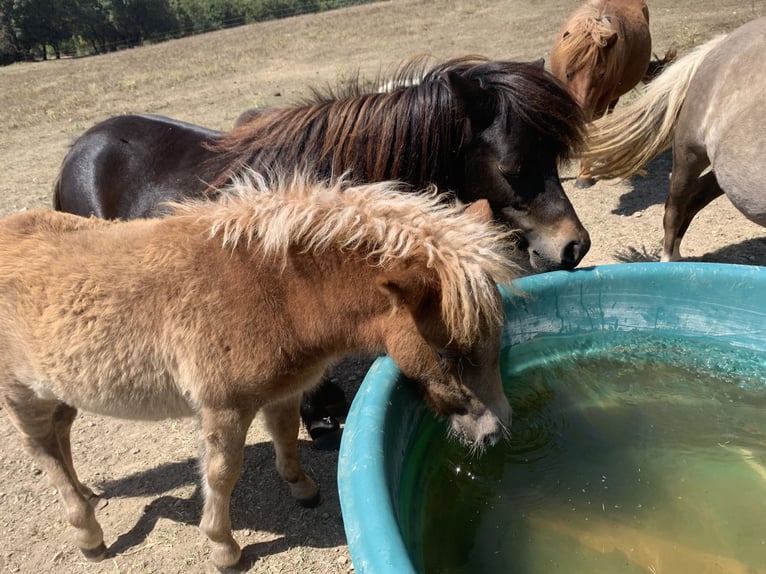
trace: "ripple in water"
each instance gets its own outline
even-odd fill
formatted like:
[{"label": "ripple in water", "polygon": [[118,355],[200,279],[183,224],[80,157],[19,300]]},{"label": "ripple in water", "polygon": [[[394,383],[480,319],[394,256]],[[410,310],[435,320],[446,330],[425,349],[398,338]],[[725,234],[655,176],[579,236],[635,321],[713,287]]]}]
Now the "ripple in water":
[{"label": "ripple in water", "polygon": [[458,445],[444,440],[446,428],[428,417],[404,465],[400,521],[416,565],[424,572],[548,573],[557,568],[572,574],[652,572],[678,574],[766,572],[766,356],[707,340],[675,339],[625,333],[602,335],[548,337],[513,347],[500,360],[514,414],[511,438],[477,458]]}]

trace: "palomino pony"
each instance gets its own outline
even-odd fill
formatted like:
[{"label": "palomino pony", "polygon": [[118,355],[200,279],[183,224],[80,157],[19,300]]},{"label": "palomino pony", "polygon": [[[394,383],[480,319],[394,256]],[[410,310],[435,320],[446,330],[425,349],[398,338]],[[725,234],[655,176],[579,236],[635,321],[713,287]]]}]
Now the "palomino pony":
[{"label": "palomino pony", "polygon": [[766,17],[744,25],[727,35],[714,38],[677,61],[645,88],[635,101],[594,123],[586,157],[592,162],[592,174],[597,178],[627,177],[640,172],[647,163],[672,146],[673,164],[664,217],[663,261],[680,260],[680,244],[694,216],[714,199],[725,194],[747,218],[766,227],[766,168],[763,157],[766,139]]},{"label": "palomino pony", "polygon": [[70,430],[78,408],[108,416],[148,419],[189,416],[199,418],[202,443],[201,463],[204,504],[201,527],[212,545],[212,562],[220,568],[237,564],[241,550],[232,536],[229,514],[230,496],[241,469],[246,431],[259,410],[274,441],[277,470],[298,502],[316,503],[318,488],[301,467],[297,450],[300,394],[318,383],[327,366],[351,351],[387,352],[406,375],[417,383],[435,412],[450,419],[450,433],[478,451],[502,438],[510,422],[511,410],[502,388],[498,359],[504,310],[496,283],[509,283],[516,271],[503,246],[508,231],[492,221],[486,200],[465,208],[446,204],[434,194],[406,194],[397,184],[384,182],[343,189],[341,183],[313,186],[300,179],[267,194],[266,183],[237,185],[219,200],[174,205],[170,217],[114,222],[40,210],[13,215],[0,222],[0,401],[29,449],[57,487],[80,549],[89,560],[101,560],[107,552],[92,504],[93,492],[78,481],[71,455]]},{"label": "palomino pony", "polygon": [[[620,97],[632,89],[645,78],[650,64],[652,42],[649,25],[649,12],[644,0],[588,0],[570,14],[557,33],[551,53],[551,71],[565,85],[583,109],[588,120],[600,117],[614,108]],[[586,162],[582,162],[576,183],[577,187],[587,187],[594,182],[589,173]],[[669,51],[664,60],[675,56]]]},{"label": "palomino pony", "polygon": [[487,198],[496,217],[518,231],[518,243],[533,270],[573,269],[589,249],[590,239],[562,188],[558,174],[558,162],[580,149],[584,120],[574,100],[541,65],[489,60],[468,56],[429,67],[425,59],[415,59],[396,71],[390,92],[378,93],[379,79],[364,85],[358,79],[334,93],[316,93],[313,99],[297,106],[264,109],[226,134],[157,116],[118,116],[95,125],[77,140],[64,160],[54,192],[55,208],[77,214],[126,219],[159,215],[162,201],[201,196],[223,184],[245,166],[255,168],[309,169],[321,179],[347,174],[355,181],[366,182],[394,179],[406,182],[416,191],[432,184],[466,202]]}]

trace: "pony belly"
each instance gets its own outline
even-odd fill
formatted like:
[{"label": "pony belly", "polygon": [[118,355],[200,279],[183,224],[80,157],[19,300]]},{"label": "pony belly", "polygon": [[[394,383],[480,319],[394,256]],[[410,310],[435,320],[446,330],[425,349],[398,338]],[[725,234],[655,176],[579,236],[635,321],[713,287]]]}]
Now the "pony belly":
[{"label": "pony belly", "polygon": [[128,380],[123,378],[106,381],[95,380],[95,384],[90,384],[86,381],[78,381],[72,386],[53,381],[47,381],[37,378],[22,383],[33,391],[41,400],[55,400],[84,411],[104,416],[137,420],[160,420],[170,418],[180,418],[194,416],[198,409],[197,401],[188,393],[181,392],[175,384],[172,377],[167,376],[154,379],[145,379],[140,382]]}]

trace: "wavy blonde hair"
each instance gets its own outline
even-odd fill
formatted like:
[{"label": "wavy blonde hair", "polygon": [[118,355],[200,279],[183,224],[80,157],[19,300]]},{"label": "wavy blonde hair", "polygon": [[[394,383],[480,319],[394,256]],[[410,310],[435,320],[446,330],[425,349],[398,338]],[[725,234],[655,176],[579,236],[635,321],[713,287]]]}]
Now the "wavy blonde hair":
[{"label": "wavy blonde hair", "polygon": [[266,254],[286,258],[290,248],[318,254],[334,250],[354,250],[364,254],[371,264],[385,268],[399,261],[419,259],[436,272],[441,286],[441,313],[454,340],[461,342],[473,342],[486,321],[502,321],[502,310],[497,293],[497,284],[508,284],[519,275],[519,269],[508,256],[508,239],[513,232],[499,223],[483,220],[472,213],[466,213],[464,205],[447,201],[433,187],[418,193],[401,183],[389,181],[366,184],[353,184],[342,178],[333,183],[311,181],[308,177],[297,174],[290,178],[259,175],[251,171],[227,187],[217,201],[196,201],[172,205],[175,214],[208,222],[210,238],[220,237],[223,247],[232,249],[244,243],[250,249],[255,243]]}]

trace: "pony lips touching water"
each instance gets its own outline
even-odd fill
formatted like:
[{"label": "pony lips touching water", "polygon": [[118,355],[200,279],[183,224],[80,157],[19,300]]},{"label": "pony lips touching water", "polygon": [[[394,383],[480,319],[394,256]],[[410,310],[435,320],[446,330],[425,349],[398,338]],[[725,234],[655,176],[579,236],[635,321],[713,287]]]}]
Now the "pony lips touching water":
[{"label": "pony lips touching water", "polygon": [[[649,24],[649,10],[644,0],[588,0],[573,11],[558,31],[551,53],[551,71],[566,86],[583,109],[588,120],[599,118],[614,108],[620,98],[646,78],[650,63],[652,43]],[[575,184],[579,187],[586,187],[595,183],[588,171],[587,162],[583,162]],[[675,57],[675,51],[669,49],[664,59],[653,63],[653,69],[661,68]]]},{"label": "pony lips touching water", "polygon": [[628,177],[641,172],[647,163],[672,146],[673,163],[663,222],[664,236],[661,256],[663,261],[681,259],[680,244],[694,216],[712,201],[725,193],[735,207],[753,222],[766,226],[766,169],[763,158],[766,139],[766,17],[744,24],[728,35],[714,38],[678,60],[649,84],[634,101],[593,124],[586,156],[591,162],[593,175],[599,178]]},{"label": "pony lips touching water", "polygon": [[56,209],[77,214],[122,219],[161,215],[160,203],[188,196],[199,197],[248,166],[257,169],[309,169],[322,180],[345,174],[357,182],[400,180],[412,185],[414,191],[433,184],[464,202],[487,199],[496,218],[518,231],[518,244],[530,267],[538,271],[574,268],[587,253],[591,241],[563,190],[558,173],[558,162],[577,152],[582,143],[585,123],[577,103],[541,65],[466,57],[428,66],[428,59],[418,58],[402,66],[393,76],[388,93],[377,92],[383,81],[351,82],[334,92],[316,93],[312,99],[295,106],[263,109],[229,132],[222,133],[159,116],[117,116],[95,125],[76,141],[64,160],[54,192]]},{"label": "pony lips touching water", "polygon": [[317,383],[328,365],[353,351],[387,352],[418,386],[435,413],[449,418],[451,433],[478,451],[502,438],[510,422],[511,410],[502,388],[499,367],[503,307],[497,284],[510,282],[517,272],[504,251],[505,229],[492,222],[486,201],[464,208],[446,204],[435,195],[404,193],[395,183],[378,183],[342,189],[344,184],[312,185],[299,178],[268,194],[265,182],[239,184],[214,201],[175,205],[167,218],[114,222],[42,210],[14,215],[0,221],[0,401],[31,452],[58,489],[78,545],[89,560],[105,557],[103,535],[90,500],[95,495],[77,479],[71,453],[70,429],[79,409],[116,417],[155,419],[183,416],[198,417],[202,441],[201,466],[204,500],[201,527],[212,545],[212,562],[219,567],[235,565],[241,549],[232,537],[229,513],[230,496],[241,469],[246,432],[259,410],[274,443],[277,469],[295,498],[308,505],[317,501],[318,489],[301,467],[297,451],[300,394]]}]

